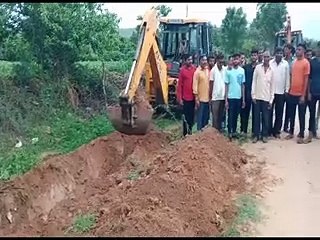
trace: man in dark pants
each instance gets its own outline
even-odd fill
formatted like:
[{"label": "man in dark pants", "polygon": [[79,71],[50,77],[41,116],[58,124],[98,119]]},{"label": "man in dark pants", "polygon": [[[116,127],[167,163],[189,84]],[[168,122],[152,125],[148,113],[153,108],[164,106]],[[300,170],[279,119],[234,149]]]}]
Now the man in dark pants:
[{"label": "man in dark pants", "polygon": [[[247,64],[244,66],[245,76],[245,84],[244,82],[245,88],[245,108],[241,109],[241,130],[240,130],[242,134],[247,135],[248,127],[248,123],[249,119],[250,111],[252,107],[252,102],[251,93],[252,85],[253,73],[255,68],[257,64],[258,54],[258,50],[252,50],[251,53],[251,63]],[[252,133],[253,131],[253,119],[254,121],[253,113],[253,109],[252,112]]]},{"label": "man in dark pants", "polygon": [[309,78],[310,70],[310,64],[308,60],[304,56],[306,48],[303,44],[299,44],[296,51],[296,60],[292,66],[292,71],[291,84],[288,97],[288,103],[290,123],[290,129],[289,134],[285,139],[293,139],[296,108],[298,104],[299,120],[299,124],[300,130],[297,143],[300,144],[304,143],[305,119],[305,115],[306,109],[305,100]]},{"label": "man in dark pants", "polygon": [[[224,111],[222,123],[222,130],[225,130],[227,126],[227,111],[225,107],[224,110]],[[231,70],[233,67],[233,56],[229,56],[228,59],[226,66],[227,67],[227,71]]]},{"label": "man in dark pants", "polygon": [[320,102],[320,47],[317,47],[315,54],[316,56],[310,62],[310,75],[309,79],[310,79],[308,95],[309,101],[310,118],[309,125],[309,135],[306,141],[306,143],[312,142],[312,138],[319,138],[317,137],[316,126],[316,108],[317,102]]},{"label": "man in dark pants", "polygon": [[[316,131],[313,131],[312,129],[312,125],[311,110],[311,102],[310,85],[310,78],[309,80],[309,84],[308,84],[306,96],[307,96],[306,103],[306,105],[309,111],[309,136],[306,140],[305,142],[308,143],[312,141],[312,137],[316,138]],[[310,65],[310,74],[311,72],[311,62],[313,53],[312,49],[307,49],[306,52],[306,56],[305,56],[308,61],[309,61]]]},{"label": "man in dark pants", "polygon": [[[256,143],[259,139],[261,134],[263,143],[267,143],[268,132],[269,110],[271,107],[274,97],[274,74],[272,69],[269,64],[270,58],[270,53],[267,51],[263,53],[263,60],[264,58],[263,64],[257,65],[254,71],[253,77],[252,88],[252,98],[254,110],[255,114],[254,115],[255,120],[254,121],[254,134],[253,143]],[[261,130],[261,124],[262,126],[262,133]]]},{"label": "man in dark pants", "polygon": [[244,69],[238,65],[240,65],[240,54],[234,54],[233,59],[233,68],[228,71],[225,82],[225,106],[228,112],[228,133],[230,141],[236,137],[237,129],[237,125],[238,117],[240,113],[241,107],[244,108],[245,106],[245,99],[244,88],[245,76]]},{"label": "man in dark pants", "polygon": [[[273,135],[276,138],[280,138],[280,134],[282,126],[283,119],[283,115],[285,99],[285,94],[287,94],[289,90],[290,80],[290,72],[289,65],[287,61],[283,59],[283,53],[282,48],[277,48],[275,52],[275,58],[269,62],[274,74],[274,78],[275,94],[273,103],[270,111],[269,126],[269,135]],[[273,112],[275,108],[275,120],[273,124]]]},{"label": "man in dark pants", "polygon": [[193,86],[192,86],[194,97],[195,95],[197,114],[197,129],[198,131],[203,129],[208,123],[210,114],[209,109],[209,72],[206,55],[202,55],[200,58],[200,65],[196,70],[194,74],[193,81]]},{"label": "man in dark pants", "polygon": [[194,124],[195,104],[195,100],[192,89],[193,81],[193,76],[196,69],[192,64],[193,60],[191,55],[188,54],[184,56],[184,63],[180,70],[179,75],[177,94],[177,97],[179,104],[183,106],[184,123],[183,124],[183,135],[191,134],[192,132],[192,128]]},{"label": "man in dark pants", "polygon": [[211,98],[212,123],[212,126],[221,132],[223,117],[225,109],[225,88],[226,68],[228,67],[223,66],[224,60],[224,56],[220,54],[216,56],[216,64],[210,72],[210,86],[209,95]]},{"label": "man in dark pants", "polygon": [[[286,60],[287,61],[289,65],[290,75],[290,80],[291,78],[292,65],[294,60],[293,56],[295,51],[292,45],[290,44],[286,44],[284,47],[284,60]],[[285,98],[285,114],[284,129],[283,127],[284,132],[290,133],[289,132],[289,125],[290,121],[289,116],[288,99],[288,95],[286,95]]]}]

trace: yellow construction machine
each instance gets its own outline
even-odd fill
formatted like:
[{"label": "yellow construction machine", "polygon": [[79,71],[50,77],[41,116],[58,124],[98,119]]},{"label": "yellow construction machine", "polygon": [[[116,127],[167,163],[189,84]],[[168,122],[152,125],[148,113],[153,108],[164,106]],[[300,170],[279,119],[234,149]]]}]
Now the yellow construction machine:
[{"label": "yellow construction machine", "polygon": [[283,48],[286,44],[291,44],[295,49],[297,46],[297,45],[304,42],[303,37],[302,31],[301,30],[291,31],[291,19],[289,15],[287,18],[287,22],[284,30],[276,33],[275,38],[275,48],[279,47]]},{"label": "yellow construction machine", "polygon": [[[153,114],[153,109],[159,105],[168,107],[177,105],[176,94],[179,70],[182,62],[182,56],[188,53],[193,55],[196,63],[201,54],[209,54],[212,49],[211,39],[212,39],[209,22],[205,20],[193,19],[180,19],[158,18],[156,9],[150,9],[144,15],[140,29],[138,44],[128,80],[125,88],[120,94],[119,101],[120,109],[109,109],[108,114],[111,121],[117,131],[127,134],[133,134],[138,135],[147,133]],[[142,99],[137,93],[142,90],[148,102],[152,107],[148,108],[145,104],[141,104]]]}]

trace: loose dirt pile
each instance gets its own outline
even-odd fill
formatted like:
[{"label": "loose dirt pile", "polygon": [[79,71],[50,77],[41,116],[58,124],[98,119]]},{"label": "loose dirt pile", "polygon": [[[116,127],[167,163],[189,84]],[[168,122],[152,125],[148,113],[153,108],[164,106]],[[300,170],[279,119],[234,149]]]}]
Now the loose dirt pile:
[{"label": "loose dirt pile", "polygon": [[55,157],[47,160],[41,165],[23,176],[4,184],[0,188],[0,212],[1,216],[0,231],[0,236],[17,235],[76,235],[69,229],[78,214],[94,213],[97,217],[97,223],[88,235],[105,236],[200,236],[219,235],[236,213],[231,203],[235,193],[244,191],[245,181],[241,168],[247,157],[239,147],[227,141],[211,127],[203,132],[173,143],[169,143],[169,138],[166,134],[153,130],[144,136],[130,136],[114,133],[106,137],[100,138],[68,155]]}]

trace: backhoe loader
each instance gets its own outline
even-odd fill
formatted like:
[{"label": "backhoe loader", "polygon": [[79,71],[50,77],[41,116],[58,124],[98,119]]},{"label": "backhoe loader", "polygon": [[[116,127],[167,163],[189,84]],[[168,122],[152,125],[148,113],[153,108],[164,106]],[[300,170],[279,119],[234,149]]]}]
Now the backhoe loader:
[{"label": "backhoe loader", "polygon": [[181,59],[184,54],[188,53],[193,55],[196,63],[200,54],[209,54],[212,48],[211,41],[212,38],[208,21],[195,19],[180,19],[158,18],[156,10],[152,8],[145,13],[140,27],[139,36],[136,52],[125,89],[120,93],[119,100],[120,108],[109,108],[108,111],[109,118],[117,131],[127,134],[141,135],[147,132],[153,116],[154,108],[160,105],[168,107],[177,105],[176,92],[179,70],[182,62]]},{"label": "backhoe loader", "polygon": [[301,30],[291,31],[291,19],[289,15],[287,18],[287,22],[284,30],[276,33],[275,38],[275,48],[278,47],[284,48],[283,47],[287,44],[291,44],[296,50],[297,45],[301,43],[303,43],[303,35]]}]

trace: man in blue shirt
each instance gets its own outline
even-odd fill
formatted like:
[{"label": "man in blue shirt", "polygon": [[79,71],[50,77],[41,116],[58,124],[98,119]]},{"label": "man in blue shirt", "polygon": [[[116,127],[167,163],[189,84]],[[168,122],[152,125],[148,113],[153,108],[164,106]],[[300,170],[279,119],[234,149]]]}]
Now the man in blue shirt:
[{"label": "man in blue shirt", "polygon": [[237,125],[238,117],[240,113],[241,109],[245,107],[245,95],[244,91],[245,91],[244,85],[245,81],[245,74],[244,70],[240,65],[240,54],[233,54],[233,68],[228,71],[227,72],[225,83],[225,105],[228,112],[228,133],[230,141],[236,136],[237,130]]}]

